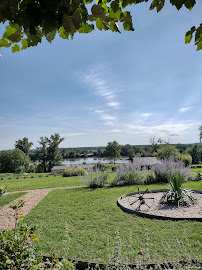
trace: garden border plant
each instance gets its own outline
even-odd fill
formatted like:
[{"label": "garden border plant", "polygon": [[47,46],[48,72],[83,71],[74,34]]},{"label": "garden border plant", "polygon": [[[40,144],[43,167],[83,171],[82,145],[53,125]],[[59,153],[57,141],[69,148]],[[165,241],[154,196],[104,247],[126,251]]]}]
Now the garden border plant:
[{"label": "garden border plant", "polygon": [[14,229],[9,231],[5,230],[0,234],[0,269],[8,270],[25,269],[23,270],[38,269],[61,269],[75,270],[75,264],[65,259],[60,261],[54,256],[51,257],[51,260],[45,260],[45,262],[42,260],[44,259],[42,255],[40,246],[34,242],[40,242],[38,237],[35,235],[36,226],[30,226],[25,223],[18,224],[19,220],[23,220],[23,216],[19,214],[19,209],[23,207],[25,202],[22,200],[18,200],[20,201],[15,202],[10,206],[14,211],[15,225]]}]

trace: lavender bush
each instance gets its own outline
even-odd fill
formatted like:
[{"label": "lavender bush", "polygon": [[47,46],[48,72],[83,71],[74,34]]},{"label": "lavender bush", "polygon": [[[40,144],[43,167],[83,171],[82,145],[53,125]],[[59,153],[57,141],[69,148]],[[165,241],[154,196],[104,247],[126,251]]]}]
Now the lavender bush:
[{"label": "lavender bush", "polygon": [[146,182],[146,178],[147,178],[146,174],[140,170],[142,168],[133,164],[131,164],[126,166],[121,166],[117,168],[117,172],[116,176],[110,185],[113,186],[120,186],[138,184],[142,184]]},{"label": "lavender bush", "polygon": [[169,182],[170,176],[179,171],[182,177],[183,181],[185,181],[186,177],[190,174],[188,168],[180,161],[176,162],[171,159],[169,160],[165,160],[160,163],[153,166],[152,169],[155,174],[156,182],[156,183],[163,182],[161,183],[165,183]]},{"label": "lavender bush", "polygon": [[100,188],[105,186],[108,182],[108,173],[106,172],[101,171],[97,169],[94,170],[96,171],[90,170],[89,170],[87,174],[84,176],[79,175],[79,178],[81,182],[91,188]]}]

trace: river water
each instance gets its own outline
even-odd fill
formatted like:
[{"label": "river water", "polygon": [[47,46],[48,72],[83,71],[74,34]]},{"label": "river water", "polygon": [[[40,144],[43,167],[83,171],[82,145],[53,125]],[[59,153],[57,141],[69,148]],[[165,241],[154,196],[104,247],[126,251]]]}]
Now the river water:
[{"label": "river water", "polygon": [[[86,164],[90,164],[91,163],[95,164],[99,162],[102,163],[109,163],[114,161],[112,159],[102,158],[89,157],[87,158],[78,158],[72,159],[74,158],[66,159],[62,160],[62,163],[65,164],[83,164],[81,163],[86,162]],[[120,158],[122,159],[116,159],[116,163],[120,163],[124,164],[125,162],[125,164],[130,162],[129,160],[125,158]]]}]

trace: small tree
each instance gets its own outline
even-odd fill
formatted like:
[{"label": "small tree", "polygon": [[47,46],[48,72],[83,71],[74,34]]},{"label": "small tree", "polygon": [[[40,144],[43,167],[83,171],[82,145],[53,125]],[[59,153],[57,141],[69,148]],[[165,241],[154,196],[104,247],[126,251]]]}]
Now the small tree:
[{"label": "small tree", "polygon": [[134,149],[132,148],[131,147],[128,151],[128,156],[130,160],[133,160],[133,158],[135,155]]},{"label": "small tree", "polygon": [[24,137],[21,141],[19,138],[19,140],[15,142],[15,148],[17,148],[24,152],[26,155],[29,155],[30,151],[30,149],[33,144],[32,142],[29,142],[27,137]]},{"label": "small tree", "polygon": [[192,158],[192,163],[195,164],[199,164],[201,160],[201,150],[199,146],[200,145],[195,144],[192,148],[192,150],[190,154],[191,154]]},{"label": "small tree", "polygon": [[38,149],[38,158],[43,172],[46,172],[46,170],[50,171],[53,166],[57,165],[57,164],[61,159],[62,157],[59,151],[59,145],[64,139],[65,138],[60,138],[60,136],[57,132],[56,134],[50,136],[50,138],[46,137],[40,137],[40,142],[39,140],[40,147],[36,148]]},{"label": "small tree", "polygon": [[118,158],[120,157],[121,149],[121,145],[120,145],[115,141],[113,142],[109,142],[106,148],[106,155],[110,158],[114,159],[114,165],[115,163],[116,158]]},{"label": "small tree", "polygon": [[176,161],[181,159],[181,155],[178,149],[175,149],[177,148],[169,143],[165,143],[167,144],[162,145],[157,151],[155,155],[158,158],[162,160],[169,160],[171,158],[175,160]]},{"label": "small tree", "polygon": [[202,140],[202,125],[200,126],[199,127],[199,132],[200,130],[199,136],[200,144]]},{"label": "small tree", "polygon": [[27,171],[29,166],[29,159],[27,155],[22,151],[19,149],[14,149],[12,150],[5,150],[1,152],[0,157],[0,171],[4,173],[21,173]]}]

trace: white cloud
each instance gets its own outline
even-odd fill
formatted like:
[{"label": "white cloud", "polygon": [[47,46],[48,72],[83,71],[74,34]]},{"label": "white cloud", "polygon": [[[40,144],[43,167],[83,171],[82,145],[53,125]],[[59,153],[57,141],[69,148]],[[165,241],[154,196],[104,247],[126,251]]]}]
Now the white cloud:
[{"label": "white cloud", "polygon": [[193,108],[191,107],[183,107],[185,108],[180,108],[179,111],[181,112],[185,112],[190,110],[191,109]]},{"label": "white cloud", "polygon": [[110,130],[109,132],[114,133],[120,133],[122,131],[118,129],[112,129],[114,130]]},{"label": "white cloud", "polygon": [[115,117],[113,116],[103,114],[103,115],[100,116],[100,119],[107,120],[115,120]]},{"label": "white cloud", "polygon": [[65,134],[61,134],[61,136],[66,137],[75,136],[79,136],[88,135],[88,133],[63,133]]},{"label": "white cloud", "polygon": [[104,113],[104,110],[95,110],[94,113],[98,114],[103,113]]},{"label": "white cloud", "polygon": [[190,130],[197,124],[190,121],[185,121],[187,122],[175,123],[167,123],[159,125],[147,126],[140,125],[134,124],[128,124],[127,123],[126,128],[128,128],[128,132],[130,131],[133,133],[142,134],[146,136],[156,136],[158,137],[173,136],[174,133],[176,137],[177,136],[181,136],[190,133]]},{"label": "white cloud", "polygon": [[148,117],[152,116],[152,113],[144,113],[139,116],[141,116],[145,118],[150,118]]},{"label": "white cloud", "polygon": [[110,102],[106,104],[111,107],[118,108],[120,104],[119,102]]}]

